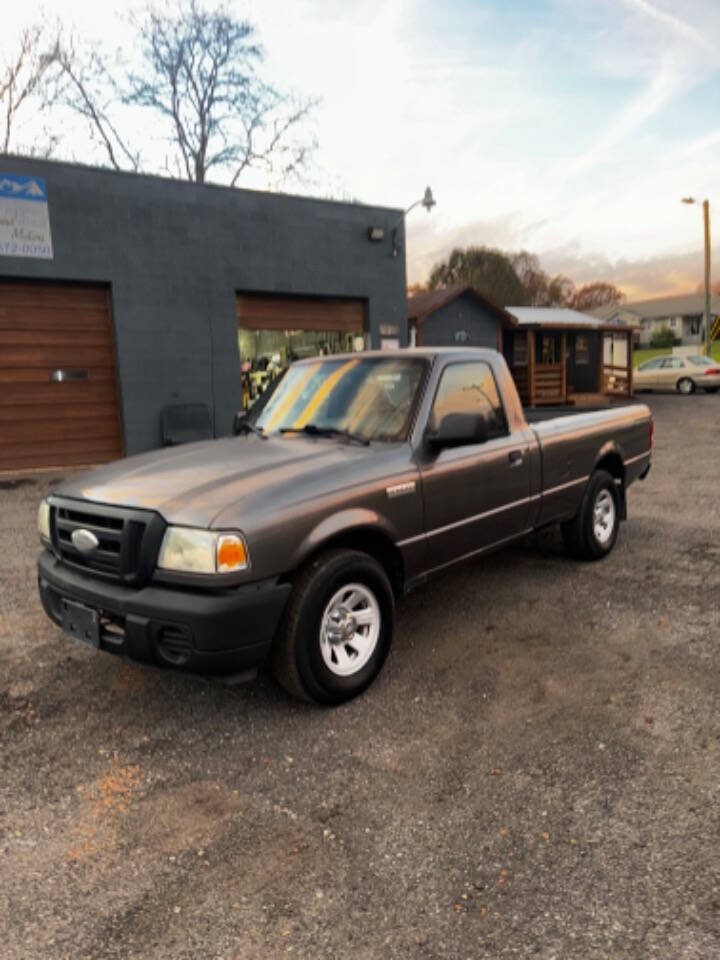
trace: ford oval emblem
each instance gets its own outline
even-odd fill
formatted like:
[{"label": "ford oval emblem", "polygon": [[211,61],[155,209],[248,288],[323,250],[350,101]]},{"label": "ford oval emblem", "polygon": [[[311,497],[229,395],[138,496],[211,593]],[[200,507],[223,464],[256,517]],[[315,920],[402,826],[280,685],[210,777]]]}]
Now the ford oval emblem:
[{"label": "ford oval emblem", "polygon": [[71,540],[74,547],[83,554],[89,554],[99,547],[99,541],[95,534],[85,528],[80,528],[73,531],[71,535]]}]

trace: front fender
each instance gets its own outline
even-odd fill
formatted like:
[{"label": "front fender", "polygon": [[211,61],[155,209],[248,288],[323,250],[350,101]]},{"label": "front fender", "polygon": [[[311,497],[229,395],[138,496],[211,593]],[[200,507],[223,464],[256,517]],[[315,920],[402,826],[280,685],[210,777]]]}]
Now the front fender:
[{"label": "front fender", "polygon": [[293,555],[292,568],[296,568],[325,543],[342,534],[360,530],[377,532],[385,536],[393,543],[397,543],[399,538],[396,530],[388,518],[369,508],[348,508],[326,517],[311,530],[300,543]]}]

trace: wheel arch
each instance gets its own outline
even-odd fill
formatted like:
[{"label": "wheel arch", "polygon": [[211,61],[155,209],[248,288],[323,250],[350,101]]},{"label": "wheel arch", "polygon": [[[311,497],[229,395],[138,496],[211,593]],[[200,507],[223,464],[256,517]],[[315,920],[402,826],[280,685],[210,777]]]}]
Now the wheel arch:
[{"label": "wheel arch", "polygon": [[592,471],[603,470],[610,474],[616,481],[620,502],[620,517],[623,521],[627,518],[626,497],[626,472],[623,458],[617,443],[609,440],[600,450]]},{"label": "wheel arch", "polygon": [[699,388],[692,375],[688,374],[684,374],[678,378],[675,385],[676,392],[680,392],[680,383],[684,381],[688,381],[691,385],[691,390],[688,392],[693,393]]},{"label": "wheel arch", "polygon": [[400,550],[396,545],[396,538],[388,523],[375,512],[364,510],[351,510],[325,519],[302,541],[293,559],[291,570],[283,579],[291,581],[298,569],[326,550],[342,548],[359,550],[371,556],[379,562],[387,575],[396,596],[402,595],[405,581],[404,561]]}]

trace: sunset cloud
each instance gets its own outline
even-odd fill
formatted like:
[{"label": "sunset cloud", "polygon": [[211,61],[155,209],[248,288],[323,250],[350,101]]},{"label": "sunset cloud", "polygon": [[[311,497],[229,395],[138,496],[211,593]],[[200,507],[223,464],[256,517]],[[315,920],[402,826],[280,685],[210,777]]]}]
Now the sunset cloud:
[{"label": "sunset cloud", "polygon": [[[231,0],[230,7],[258,25],[269,75],[278,85],[322,98],[315,124],[320,147],[312,177],[300,189],[308,193],[406,208],[431,184],[439,203],[430,216],[416,208],[407,221],[408,281],[424,281],[432,264],[455,245],[480,244],[537,252],[547,269],[564,269],[577,283],[589,278],[608,279],[632,289],[633,295],[695,288],[701,279],[702,232],[698,209],[681,206],[681,195],[709,196],[715,209],[720,130],[717,109],[720,96],[720,5],[714,0],[606,0],[451,0],[441,5],[428,0],[369,0],[361,5],[329,0]],[[84,0],[54,0],[53,12],[91,41],[128,39],[127,29],[109,4],[88,5]],[[6,10],[0,49],[8,47],[21,25],[41,15],[38,0]],[[165,150],[151,125],[139,130],[150,153]],[[247,187],[267,187],[263,173],[256,173],[243,182]],[[64,148],[86,157],[69,132]]]}]

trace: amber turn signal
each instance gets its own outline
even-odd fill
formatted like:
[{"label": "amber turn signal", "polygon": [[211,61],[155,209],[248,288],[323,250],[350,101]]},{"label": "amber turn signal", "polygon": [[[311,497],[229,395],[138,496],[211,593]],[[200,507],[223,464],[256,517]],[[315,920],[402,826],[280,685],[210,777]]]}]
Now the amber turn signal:
[{"label": "amber turn signal", "polygon": [[229,572],[247,569],[248,563],[247,551],[244,541],[240,536],[233,534],[224,534],[219,536],[217,544],[217,572]]}]

